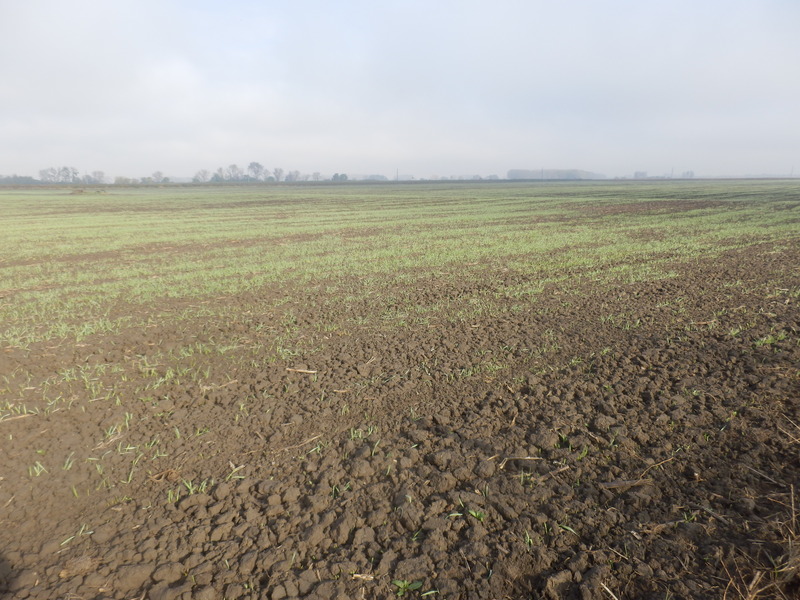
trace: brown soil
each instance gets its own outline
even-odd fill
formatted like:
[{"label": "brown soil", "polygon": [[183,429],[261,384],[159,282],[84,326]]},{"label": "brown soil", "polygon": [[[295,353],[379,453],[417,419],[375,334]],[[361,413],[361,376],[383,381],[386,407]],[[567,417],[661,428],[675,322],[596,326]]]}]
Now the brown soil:
[{"label": "brown soil", "polygon": [[[576,276],[572,283],[546,289],[519,310],[519,300],[501,298],[496,316],[460,321],[443,313],[416,320],[407,307],[437,303],[455,314],[475,298],[527,280],[512,273],[486,273],[482,280],[459,283],[433,273],[414,287],[400,286],[368,301],[341,299],[360,282],[338,282],[340,294],[331,299],[326,286],[212,300],[214,306],[242,307],[235,319],[171,319],[189,304],[158,306],[152,326],[70,344],[1,351],[0,371],[28,411],[0,421],[0,596],[17,599],[388,598],[398,596],[436,598],[792,598],[800,591],[797,506],[800,483],[800,244],[761,245],[670,268],[680,276],[654,283],[603,285]],[[186,375],[170,377],[162,358],[198,343],[231,348],[174,361],[206,374],[201,383]],[[264,361],[263,352],[289,331],[296,345],[277,362]],[[90,368],[95,380],[88,383],[62,376],[69,367]],[[110,388],[122,399],[120,405],[103,398]],[[61,398],[47,415],[45,398]],[[384,325],[364,315],[387,314]],[[279,313],[274,298],[286,297]]]}]

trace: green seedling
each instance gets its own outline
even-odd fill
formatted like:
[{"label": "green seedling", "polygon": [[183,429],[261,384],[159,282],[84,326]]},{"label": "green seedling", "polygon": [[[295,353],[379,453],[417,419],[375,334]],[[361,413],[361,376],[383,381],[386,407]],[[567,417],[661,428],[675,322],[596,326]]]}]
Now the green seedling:
[{"label": "green seedling", "polygon": [[33,465],[29,467],[29,475],[37,477],[44,473],[48,473],[48,472],[44,465],[40,461],[36,461]]},{"label": "green seedling", "polygon": [[118,444],[117,451],[120,454],[127,454],[132,452],[138,449],[138,447],[130,444],[122,445],[122,441]]},{"label": "green seedling", "polygon": [[71,536],[62,541],[60,545],[63,546],[67,544],[73,540],[77,537],[84,535],[90,535],[95,532],[87,529],[87,527],[85,523],[76,534]]},{"label": "green seedling", "polygon": [[244,476],[238,474],[238,471],[245,468],[246,465],[234,466],[233,463],[229,463],[232,469],[230,473],[226,476],[225,481],[229,481],[232,479],[244,479]]},{"label": "green seedling", "polygon": [[70,470],[74,463],[73,455],[74,457],[74,452],[71,452],[66,459],[64,464],[62,468],[64,470]]},{"label": "green seedling", "polygon": [[533,546],[534,541],[528,530],[525,531],[524,541],[525,545],[529,548]]},{"label": "green seedling", "polygon": [[574,529],[567,525],[561,524],[559,522],[558,527],[563,530],[571,533],[575,535],[578,535],[576,531]]},{"label": "green seedling", "polygon": [[423,583],[419,581],[410,582],[406,580],[393,580],[392,584],[398,588],[396,594],[399,597],[401,597],[408,593],[419,589],[422,587]]},{"label": "green seedling", "polygon": [[193,480],[187,480],[183,479],[181,483],[183,484],[187,491],[189,495],[201,493],[205,493],[209,483],[207,479],[202,481],[198,484],[194,484]]},{"label": "green seedling", "polygon": [[487,515],[483,512],[478,510],[468,510],[469,514],[480,522],[483,522]]}]

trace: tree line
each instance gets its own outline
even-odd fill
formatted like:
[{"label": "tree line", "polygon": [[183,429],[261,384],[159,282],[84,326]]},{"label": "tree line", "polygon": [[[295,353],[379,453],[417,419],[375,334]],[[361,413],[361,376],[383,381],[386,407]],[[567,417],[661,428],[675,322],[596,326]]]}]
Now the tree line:
[{"label": "tree line", "polygon": [[81,175],[77,168],[65,166],[59,168],[52,167],[47,169],[43,169],[39,171],[39,179],[29,176],[23,176],[15,174],[8,176],[0,176],[0,184],[13,185],[61,184],[59,183],[74,184],[101,184],[106,182],[105,172],[97,171]]},{"label": "tree line", "polygon": [[[323,177],[318,171],[311,174],[304,174],[297,170],[284,171],[284,169],[279,167],[272,169],[265,168],[260,162],[251,162],[246,169],[240,167],[236,164],[231,164],[226,168],[220,167],[214,172],[204,169],[197,172],[191,181],[198,183],[248,182],[279,182],[322,181]],[[347,181],[347,175],[337,173],[332,176],[331,181]]]},{"label": "tree line", "polygon": [[[342,181],[348,181],[348,176],[342,172],[326,178],[319,173],[305,174],[297,170],[286,171],[282,168],[268,169],[258,162],[251,162],[246,169],[233,164],[226,168],[220,167],[214,172],[202,168],[193,176],[192,182],[202,184],[265,182]],[[45,168],[39,171],[39,180],[29,176],[12,175],[4,177],[0,175],[0,183],[25,185],[36,184],[83,184],[90,185],[111,183],[103,171],[93,171],[89,173],[81,174],[78,169],[68,166]],[[163,184],[172,182],[160,171],[156,171],[152,175],[139,178],[132,178],[120,176],[115,177],[113,181],[114,185]]]}]

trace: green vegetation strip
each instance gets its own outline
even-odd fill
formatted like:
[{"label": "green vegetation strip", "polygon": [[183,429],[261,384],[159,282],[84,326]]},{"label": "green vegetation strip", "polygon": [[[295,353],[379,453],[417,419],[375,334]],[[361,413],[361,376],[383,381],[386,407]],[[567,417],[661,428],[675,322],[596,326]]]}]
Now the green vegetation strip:
[{"label": "green vegetation strip", "polygon": [[[800,198],[794,181],[701,181],[695,182],[487,183],[215,187],[111,188],[104,192],[75,194],[73,189],[0,190],[0,346],[25,346],[50,339],[83,338],[158,317],[159,304],[168,299],[198,301],[239,294],[326,284],[344,302],[401,285],[411,286],[432,275],[457,281],[502,270],[522,277],[526,282],[494,291],[509,297],[527,298],[541,292],[544,285],[582,275],[600,282],[654,280],[672,275],[666,263],[697,258],[766,241],[797,240]],[[222,316],[226,306],[198,308]],[[360,284],[343,289],[339,282],[355,280]]]}]

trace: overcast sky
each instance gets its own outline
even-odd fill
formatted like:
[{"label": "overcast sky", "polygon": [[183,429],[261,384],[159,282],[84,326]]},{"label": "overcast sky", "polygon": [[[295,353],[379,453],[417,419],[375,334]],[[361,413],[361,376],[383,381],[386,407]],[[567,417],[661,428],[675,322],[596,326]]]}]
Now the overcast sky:
[{"label": "overcast sky", "polygon": [[578,168],[621,177],[645,170],[653,176],[692,170],[698,175],[800,174],[800,2],[796,0],[481,0],[225,0],[0,0],[0,174],[37,175],[41,168],[65,166],[139,178],[158,170],[172,177],[191,177],[199,170],[260,162],[266,167],[305,172],[431,176],[505,174],[509,169]]}]

